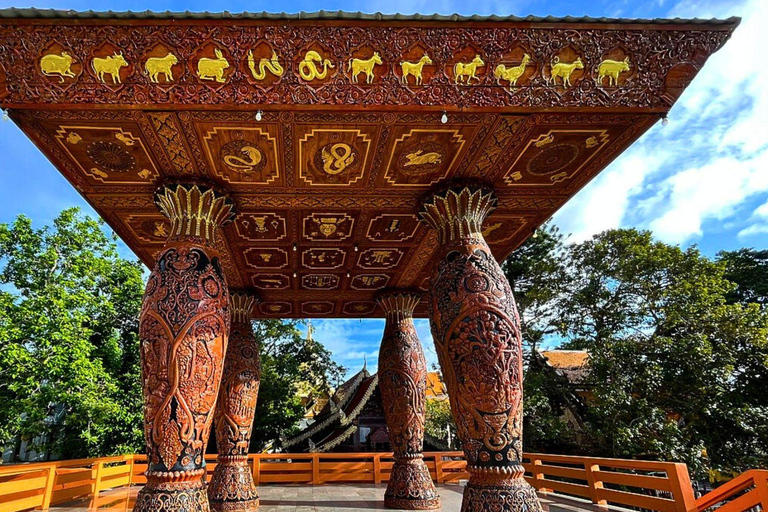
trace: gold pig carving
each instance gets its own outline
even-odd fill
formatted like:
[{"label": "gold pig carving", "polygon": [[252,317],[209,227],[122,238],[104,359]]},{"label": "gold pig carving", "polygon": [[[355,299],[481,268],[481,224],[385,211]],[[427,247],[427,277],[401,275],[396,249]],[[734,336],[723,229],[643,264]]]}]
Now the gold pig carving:
[{"label": "gold pig carving", "polygon": [[375,52],[371,58],[365,60],[357,58],[350,59],[348,65],[348,71],[351,71],[351,83],[358,83],[358,75],[363,72],[366,73],[366,84],[372,84],[375,77],[373,70],[375,65],[381,65],[382,61],[378,52]]},{"label": "gold pig carving", "polygon": [[214,50],[216,58],[211,58],[203,57],[199,59],[197,69],[198,77],[202,80],[214,80],[219,83],[223,83],[227,80],[224,77],[224,70],[230,67],[229,63],[218,48]]},{"label": "gold pig carving", "polygon": [[174,54],[169,52],[165,57],[156,57],[148,58],[145,64],[145,75],[148,75],[151,83],[159,83],[159,75],[164,75],[165,82],[171,82],[174,80],[172,72],[172,67],[178,63],[178,59]]},{"label": "gold pig carving", "polygon": [[77,77],[71,69],[73,61],[71,56],[68,52],[64,51],[59,55],[53,54],[47,54],[40,59],[40,64],[41,72],[46,76],[58,75],[60,83],[63,83],[65,77],[73,78]]},{"label": "gold pig carving", "polygon": [[602,86],[605,77],[609,77],[609,86],[617,86],[620,73],[629,71],[630,67],[629,57],[627,56],[623,61],[619,61],[607,59],[601,62],[598,67],[598,75],[597,84]]},{"label": "gold pig carving", "polygon": [[470,85],[471,80],[475,78],[479,83],[480,79],[476,76],[477,68],[480,67],[484,67],[485,63],[479,55],[476,55],[470,63],[457,62],[454,66],[455,85],[456,84]]},{"label": "gold pig carving", "polygon": [[91,64],[93,70],[97,77],[102,83],[106,83],[104,75],[110,75],[112,79],[113,84],[121,84],[120,72],[121,68],[128,66],[128,63],[123,56],[122,52],[118,53],[116,51],[113,55],[102,58],[96,57],[92,59]]}]

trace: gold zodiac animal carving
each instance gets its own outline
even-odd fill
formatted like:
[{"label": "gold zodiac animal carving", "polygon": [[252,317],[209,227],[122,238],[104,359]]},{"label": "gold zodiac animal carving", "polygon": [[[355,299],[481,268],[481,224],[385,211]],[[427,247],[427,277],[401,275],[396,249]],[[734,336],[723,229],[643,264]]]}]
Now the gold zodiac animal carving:
[{"label": "gold zodiac animal carving", "polygon": [[[306,81],[321,80],[326,78],[329,69],[331,69],[335,67],[333,63],[328,59],[323,60],[319,53],[315,51],[308,51],[303,60],[299,64],[299,71],[301,78]],[[319,72],[318,65],[322,63],[323,70]]]},{"label": "gold zodiac animal carving", "polygon": [[93,70],[97,77],[102,83],[106,83],[104,75],[110,75],[112,79],[113,84],[121,84],[120,69],[129,65],[123,56],[122,52],[118,53],[116,52],[111,56],[100,58],[96,57],[92,59],[91,64]]},{"label": "gold zodiac animal carving", "polygon": [[630,65],[629,57],[627,56],[623,61],[619,61],[607,59],[601,62],[598,67],[598,75],[597,84],[601,86],[606,75],[609,79],[609,86],[617,86],[620,73],[629,71]]},{"label": "gold zodiac animal carving", "polygon": [[494,76],[499,83],[504,80],[508,82],[510,91],[516,88],[518,79],[522,76],[528,63],[531,61],[529,54],[525,53],[520,64],[519,65],[508,68],[503,64],[498,64],[494,70]]},{"label": "gold zodiac animal carving", "polygon": [[434,164],[439,165],[442,161],[442,157],[439,153],[433,152],[422,154],[424,150],[417,150],[416,152],[405,155],[407,161],[402,165],[407,166],[430,165]]},{"label": "gold zodiac animal carving", "polygon": [[147,74],[151,83],[159,83],[159,75],[164,75],[165,82],[171,82],[174,80],[172,71],[172,67],[178,63],[178,59],[173,53],[169,52],[165,57],[156,57],[148,58],[145,64],[145,76]]},{"label": "gold zodiac animal carving", "polygon": [[255,166],[261,162],[262,158],[261,152],[257,148],[250,146],[244,146],[241,150],[242,153],[247,156],[248,160],[232,155],[228,155],[223,158],[224,162],[229,166],[237,170],[244,172],[252,172]]},{"label": "gold zodiac animal carving", "polygon": [[550,79],[553,85],[557,85],[557,77],[561,78],[563,82],[563,87],[566,88],[572,85],[570,79],[571,74],[577,69],[583,69],[584,65],[580,57],[571,63],[564,63],[559,61],[559,57],[555,57],[551,65]]},{"label": "gold zodiac animal carving", "polygon": [[325,148],[322,149],[321,155],[323,163],[323,170],[330,175],[335,175],[342,172],[355,162],[355,156],[351,148],[348,144],[342,143],[338,143],[331,146],[330,151]]},{"label": "gold zodiac animal carving", "polygon": [[454,66],[454,77],[455,84],[470,85],[471,80],[475,78],[479,83],[480,79],[476,76],[477,68],[486,66],[480,55],[476,55],[472,61],[468,63],[457,62]]},{"label": "gold zodiac animal carving", "polygon": [[46,76],[58,75],[60,83],[65,82],[65,77],[74,78],[77,76],[72,72],[71,67],[73,60],[71,56],[68,52],[64,51],[60,55],[52,54],[47,54],[40,59],[40,64],[41,72]]},{"label": "gold zodiac animal carving", "polygon": [[224,77],[224,70],[230,67],[230,64],[219,49],[214,50],[216,58],[211,58],[203,57],[199,59],[197,69],[198,77],[202,80],[214,80],[219,83],[223,83],[227,80]]},{"label": "gold zodiac animal carving", "polygon": [[248,65],[254,79],[261,81],[265,79],[267,71],[278,77],[282,76],[284,72],[283,66],[279,63],[279,59],[277,54],[274,50],[270,59],[264,58],[260,59],[257,67],[252,51],[249,50],[248,57]]},{"label": "gold zodiac animal carving", "polygon": [[423,69],[424,65],[429,65],[433,62],[426,52],[417,62],[400,61],[400,65],[402,70],[402,75],[401,79],[402,83],[407,85],[407,78],[410,74],[415,77],[415,85],[422,85],[423,81]]},{"label": "gold zodiac animal carving", "polygon": [[366,84],[372,84],[375,77],[373,70],[375,65],[381,65],[382,61],[378,52],[374,52],[373,56],[367,60],[355,58],[349,60],[348,67],[348,71],[351,71],[351,83],[358,83],[358,75],[364,71],[366,74]]}]

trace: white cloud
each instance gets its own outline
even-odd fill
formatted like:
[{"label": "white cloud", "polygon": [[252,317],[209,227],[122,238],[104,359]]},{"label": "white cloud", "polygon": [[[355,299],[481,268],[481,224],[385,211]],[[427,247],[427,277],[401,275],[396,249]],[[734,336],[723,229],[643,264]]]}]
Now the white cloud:
[{"label": "white cloud", "polygon": [[[703,235],[706,220],[717,220],[724,224],[738,221],[744,201],[768,197],[768,131],[764,127],[768,114],[768,96],[764,88],[768,80],[768,66],[760,66],[762,48],[754,42],[762,39],[764,20],[768,15],[768,3],[764,0],[749,0],[741,3],[681,2],[670,11],[669,17],[725,17],[739,14],[744,20],[723,48],[712,56],[671,111],[669,127],[656,126],[606,170],[556,215],[555,220],[567,232],[572,232],[577,242],[609,228],[631,225],[650,228],[663,240],[673,243],[685,243]],[[744,231],[759,232],[760,227],[751,227]]]},{"label": "white cloud", "polygon": [[768,200],[766,202],[754,210],[751,217],[753,223],[739,232],[738,235],[739,238],[746,238],[758,235],[768,234]]}]

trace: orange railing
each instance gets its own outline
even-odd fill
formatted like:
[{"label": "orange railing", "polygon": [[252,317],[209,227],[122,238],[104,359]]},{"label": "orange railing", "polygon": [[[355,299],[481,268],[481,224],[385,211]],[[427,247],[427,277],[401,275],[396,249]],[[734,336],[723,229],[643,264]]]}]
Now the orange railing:
[{"label": "orange railing", "polygon": [[717,508],[721,512],[741,512],[745,510],[756,510],[759,506],[763,512],[768,511],[768,470],[750,470],[731,480],[696,500],[696,507],[698,511],[705,511],[709,509]]},{"label": "orange railing", "polygon": [[[763,511],[768,511],[767,471],[750,471],[695,501],[686,465],[676,463],[536,454],[525,454],[526,480],[539,491],[582,498],[601,505],[607,504],[663,512],[701,512],[716,506],[723,506],[722,512],[741,512],[761,506]],[[45,508],[77,499],[90,498],[94,504],[100,502],[99,494],[106,490],[145,483],[146,457],[142,455],[128,455],[118,457],[0,466],[0,512],[11,512]],[[248,461],[258,485],[298,483],[313,485],[329,483],[383,483],[388,481],[394,460],[391,453],[303,453],[299,454],[251,454]],[[424,459],[436,483],[456,482],[468,478],[462,452],[427,452]],[[207,455],[208,478],[216,465],[216,455]]]}]

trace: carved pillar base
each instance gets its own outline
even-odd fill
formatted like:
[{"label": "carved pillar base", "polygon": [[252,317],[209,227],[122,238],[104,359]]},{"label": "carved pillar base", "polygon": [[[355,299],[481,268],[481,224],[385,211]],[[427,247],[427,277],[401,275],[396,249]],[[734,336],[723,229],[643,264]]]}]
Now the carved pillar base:
[{"label": "carved pillar base", "polygon": [[[463,512],[488,512],[492,511],[519,512],[531,512],[540,511],[541,507],[535,490],[520,476],[516,478],[506,478],[495,481],[491,480],[472,478],[465,488],[461,510]],[[479,484],[477,480],[486,480]]]},{"label": "carved pillar base", "polygon": [[133,510],[137,512],[209,512],[209,508],[205,485],[203,478],[205,471],[204,470],[191,471],[181,476],[170,473],[147,473],[147,483],[139,492]]},{"label": "carved pillar base", "polygon": [[390,508],[414,510],[434,509],[441,507],[441,501],[422,457],[426,402],[426,387],[427,369],[424,354],[412,320],[413,311],[420,299],[418,294],[394,290],[382,293],[376,300],[386,314],[386,322],[379,357],[379,383],[386,422],[395,459],[385,496],[385,505]]},{"label": "carved pillar base", "polygon": [[431,285],[430,320],[435,345],[450,399],[452,413],[466,458],[470,480],[464,492],[462,512],[538,512],[542,510],[535,491],[523,478],[522,453],[523,387],[522,349],[519,318],[510,285],[482,236],[483,221],[498,203],[492,191],[484,186],[467,185],[436,192],[422,204],[421,218],[437,231],[441,249],[441,258],[433,274]]},{"label": "carved pillar base", "polygon": [[409,510],[422,510],[437,509],[441,507],[441,500],[436,490],[428,469],[420,454],[417,458],[409,459],[398,459],[393,465],[385,496],[385,506],[389,508]]},{"label": "carved pillar base", "polygon": [[212,511],[221,512],[235,511],[240,512],[253,512],[259,508],[259,497],[255,486],[250,468],[247,463],[247,457],[232,457],[224,460],[220,459],[208,487],[208,497],[210,505]]}]

